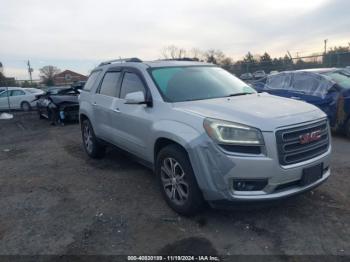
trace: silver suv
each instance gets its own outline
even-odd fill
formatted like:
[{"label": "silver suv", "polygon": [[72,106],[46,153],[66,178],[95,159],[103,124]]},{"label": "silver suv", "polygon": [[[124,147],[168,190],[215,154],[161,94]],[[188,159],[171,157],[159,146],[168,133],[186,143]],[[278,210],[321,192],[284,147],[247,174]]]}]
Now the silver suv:
[{"label": "silver suv", "polygon": [[160,183],[160,189],[169,206],[179,213],[186,215],[195,213],[208,201],[213,207],[227,202],[281,199],[309,190],[321,184],[330,176],[330,166],[331,139],[326,115],[316,107],[307,103],[256,92],[255,90],[228,72],[212,64],[188,61],[163,61],[143,62],[138,59],[127,59],[103,63],[93,70],[79,98],[80,106],[80,118],[84,147],[89,156],[95,158],[102,157],[108,144],[112,144],[130,153],[147,166],[153,169]]}]

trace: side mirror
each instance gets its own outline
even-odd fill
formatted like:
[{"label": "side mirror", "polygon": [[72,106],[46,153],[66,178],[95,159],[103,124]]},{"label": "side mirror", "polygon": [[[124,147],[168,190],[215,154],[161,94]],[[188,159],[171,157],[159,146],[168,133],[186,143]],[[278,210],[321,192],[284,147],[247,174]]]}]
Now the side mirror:
[{"label": "side mirror", "polygon": [[136,92],[128,93],[125,97],[126,102],[124,103],[127,104],[146,104],[146,101],[144,93],[142,91],[138,91]]}]

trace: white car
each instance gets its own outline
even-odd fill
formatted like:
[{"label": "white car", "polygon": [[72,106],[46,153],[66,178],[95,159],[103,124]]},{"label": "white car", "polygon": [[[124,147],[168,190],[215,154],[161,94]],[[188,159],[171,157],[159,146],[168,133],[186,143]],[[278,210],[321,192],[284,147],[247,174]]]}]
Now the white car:
[{"label": "white car", "polygon": [[35,107],[36,103],[34,100],[36,100],[38,95],[40,95],[44,93],[42,90],[34,88],[29,88],[11,87],[7,87],[1,92],[0,90],[0,110],[8,110],[10,104],[10,109],[20,109],[24,111],[28,111],[33,107]]},{"label": "white car", "polygon": [[253,77],[256,79],[258,79],[266,77],[266,74],[264,70],[260,70],[258,71],[257,71],[253,73]]},{"label": "white car", "polygon": [[249,80],[253,79],[253,74],[249,73],[245,73],[243,74],[239,77],[243,80]]}]

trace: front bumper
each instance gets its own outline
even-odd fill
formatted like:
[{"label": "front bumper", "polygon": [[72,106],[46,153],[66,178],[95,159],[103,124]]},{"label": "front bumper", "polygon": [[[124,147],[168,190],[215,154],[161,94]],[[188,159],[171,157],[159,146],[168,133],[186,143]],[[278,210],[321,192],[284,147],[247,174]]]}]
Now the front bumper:
[{"label": "front bumper", "polygon": [[[288,166],[281,166],[278,159],[275,134],[272,132],[264,132],[264,138],[266,146],[266,151],[264,155],[251,156],[235,154],[228,154],[222,150],[208,138],[202,137],[196,146],[194,143],[189,151],[190,158],[199,186],[203,193],[204,198],[208,201],[218,201],[222,200],[235,201],[249,201],[274,200],[289,197],[312,189],[318,186],[328,179],[331,173],[330,166],[330,162],[331,144],[325,153],[309,160]],[[267,184],[262,190],[256,191],[234,191],[233,181],[237,179],[262,179],[267,180]],[[299,182],[305,168],[312,167],[322,163],[324,168],[322,177],[318,180],[305,186],[300,186]]]}]

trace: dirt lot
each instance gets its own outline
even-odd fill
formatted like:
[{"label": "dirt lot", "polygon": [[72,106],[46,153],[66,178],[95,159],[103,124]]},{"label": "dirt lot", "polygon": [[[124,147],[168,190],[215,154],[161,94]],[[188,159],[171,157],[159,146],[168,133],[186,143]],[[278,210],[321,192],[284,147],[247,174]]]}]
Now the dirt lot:
[{"label": "dirt lot", "polygon": [[77,124],[55,127],[50,126],[48,122],[39,119],[35,113],[16,115],[14,119],[0,121],[0,254],[163,254],[167,253],[182,254],[189,250],[198,254],[206,253],[223,255],[232,254],[312,254],[331,254],[350,255],[350,140],[338,137],[333,139],[334,150],[332,164],[333,175],[325,184],[313,191],[287,201],[261,206],[238,207],[233,210],[208,210],[194,218],[186,218],[180,217],[167,207],[161,196],[152,172],[131,160],[113,148],[103,160],[91,160],[85,154],[82,147],[79,128]]}]

